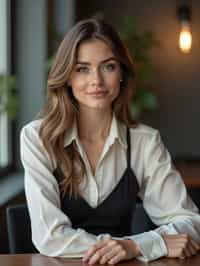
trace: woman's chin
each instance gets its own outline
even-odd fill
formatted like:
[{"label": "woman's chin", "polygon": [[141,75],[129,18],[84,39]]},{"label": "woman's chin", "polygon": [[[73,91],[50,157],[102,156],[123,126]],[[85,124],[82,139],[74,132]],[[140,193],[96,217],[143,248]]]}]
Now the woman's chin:
[{"label": "woman's chin", "polygon": [[103,110],[105,111],[106,109],[110,109],[111,107],[111,103],[101,102],[102,103],[98,102],[100,103],[91,103],[86,105],[85,103],[84,108],[92,109],[95,110],[99,110],[99,111]]}]

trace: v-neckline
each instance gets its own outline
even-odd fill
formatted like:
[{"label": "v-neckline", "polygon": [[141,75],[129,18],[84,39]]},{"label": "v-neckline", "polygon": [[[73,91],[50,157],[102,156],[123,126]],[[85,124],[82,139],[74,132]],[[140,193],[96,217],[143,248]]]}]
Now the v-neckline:
[{"label": "v-neckline", "polygon": [[97,169],[99,168],[100,164],[109,150],[110,146],[115,142],[112,143],[110,142],[109,135],[108,136],[106,139],[102,149],[98,160],[96,165],[94,173],[92,167],[87,154],[83,146],[83,145],[80,140],[77,141],[77,145],[80,152],[84,160],[87,165],[87,167],[93,179],[95,180],[96,172],[97,174]]},{"label": "v-neckline", "polygon": [[98,205],[95,207],[92,206],[84,199],[82,195],[79,195],[79,200],[80,200],[85,204],[87,205],[89,209],[93,210],[97,210],[97,209],[102,207],[102,206],[107,203],[106,202],[110,200],[111,197],[113,197],[113,195],[119,187],[122,182],[123,182],[125,177],[129,177],[129,175],[125,173],[128,173],[126,172],[131,171],[131,175],[132,173],[135,177],[135,175],[132,169],[127,167],[124,171],[120,180],[119,181],[108,196]]}]

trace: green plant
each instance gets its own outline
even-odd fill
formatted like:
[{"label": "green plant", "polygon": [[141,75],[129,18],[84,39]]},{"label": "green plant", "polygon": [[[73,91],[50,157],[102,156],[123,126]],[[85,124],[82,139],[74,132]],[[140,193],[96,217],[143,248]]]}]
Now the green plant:
[{"label": "green plant", "polygon": [[18,108],[18,98],[16,94],[16,80],[15,76],[10,75],[6,74],[0,74],[0,115],[5,112],[8,114],[9,118],[14,119],[16,116]]},{"label": "green plant", "polygon": [[157,106],[157,98],[155,93],[153,89],[153,71],[152,62],[150,58],[149,53],[152,47],[160,45],[156,39],[152,31],[146,31],[143,33],[138,33],[136,22],[132,17],[127,16],[122,19],[119,28],[120,35],[126,44],[132,56],[135,68],[135,72],[136,80],[135,78],[136,86],[136,92],[131,109],[134,116],[136,119],[140,116],[142,112],[155,110]]}]

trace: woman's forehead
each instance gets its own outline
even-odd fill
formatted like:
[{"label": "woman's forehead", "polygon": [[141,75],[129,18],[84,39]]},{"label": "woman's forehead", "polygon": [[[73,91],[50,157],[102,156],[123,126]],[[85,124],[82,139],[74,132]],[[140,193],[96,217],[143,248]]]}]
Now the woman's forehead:
[{"label": "woman's forehead", "polygon": [[112,57],[112,58],[116,58],[115,57],[112,51],[111,47],[108,46],[104,41],[96,39],[91,39],[93,40],[88,40],[81,43],[78,48],[77,51],[77,61],[95,61],[93,60],[101,61],[105,60]]}]

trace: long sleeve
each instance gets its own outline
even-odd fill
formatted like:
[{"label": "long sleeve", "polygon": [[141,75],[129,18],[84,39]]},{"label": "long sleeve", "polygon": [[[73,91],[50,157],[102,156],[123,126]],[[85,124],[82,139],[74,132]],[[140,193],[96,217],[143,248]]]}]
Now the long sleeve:
[{"label": "long sleeve", "polygon": [[30,125],[27,126],[23,128],[21,132],[21,158],[25,171],[25,192],[31,220],[32,234],[32,239],[34,244],[39,251],[41,253],[48,256],[73,257],[82,257],[85,251],[89,249],[95,243],[104,238],[105,235],[94,236],[81,229],[74,230],[68,217],[60,209],[61,205],[60,200],[59,188],[56,180],[52,174],[54,166],[42,144],[36,129]]},{"label": "long sleeve", "polygon": [[131,237],[139,246],[143,255],[139,259],[149,260],[153,260],[166,255],[167,251],[162,235],[165,234],[179,234],[177,233],[187,234],[198,243],[200,243],[200,216],[197,208],[187,193],[185,186],[180,175],[171,162],[171,158],[168,152],[162,142],[159,133],[156,131],[146,147],[144,155],[144,180],[142,181],[142,185],[140,193],[140,197],[142,198],[144,207],[150,217],[155,224],[159,226],[156,230],[137,235]]}]

